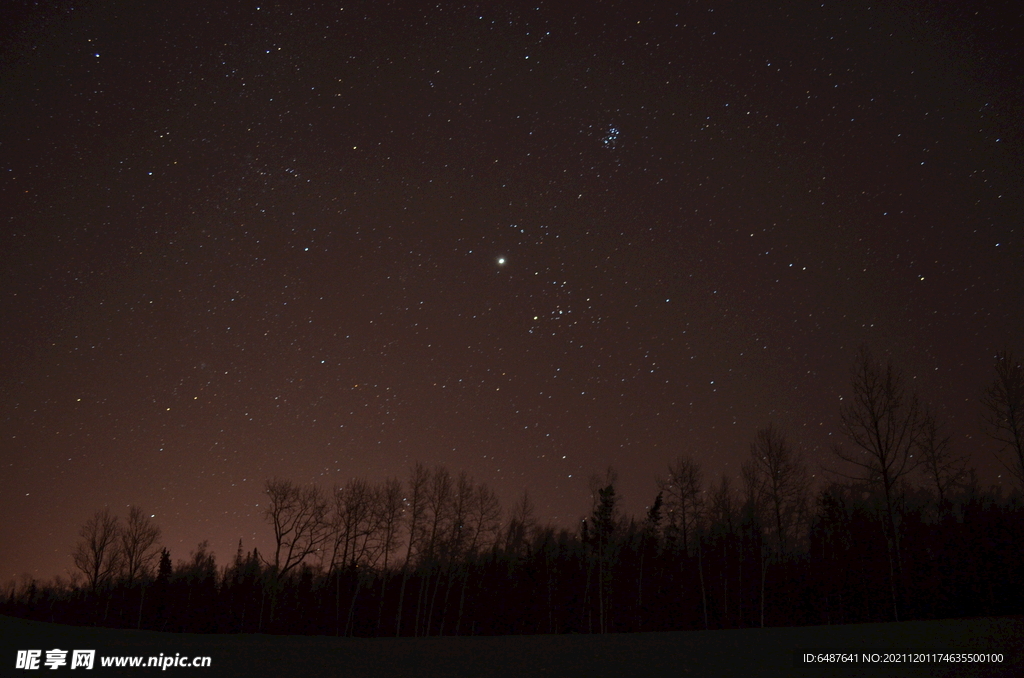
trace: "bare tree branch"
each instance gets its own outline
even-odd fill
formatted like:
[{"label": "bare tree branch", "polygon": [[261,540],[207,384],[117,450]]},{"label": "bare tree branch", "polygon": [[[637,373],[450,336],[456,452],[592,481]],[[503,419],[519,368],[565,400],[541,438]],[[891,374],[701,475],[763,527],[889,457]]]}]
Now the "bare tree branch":
[{"label": "bare tree branch", "polygon": [[104,508],[87,521],[79,533],[82,541],[78,542],[72,556],[74,564],[85,576],[87,584],[94,593],[109,582],[119,569],[121,561],[119,521],[117,517],[110,515],[108,508]]},{"label": "bare tree branch", "polygon": [[700,463],[687,456],[680,456],[675,463],[670,464],[668,478],[664,481],[659,482],[659,489],[666,495],[665,503],[670,529],[681,531],[684,549],[688,554],[691,544],[691,536],[695,534],[703,507],[703,470]]},{"label": "bare tree branch", "polygon": [[403,521],[402,482],[395,478],[388,478],[376,490],[377,500],[374,504],[374,520],[380,535],[380,550],[383,561],[382,568],[386,571],[388,567],[390,555],[401,546],[399,531]]},{"label": "bare tree branch", "polygon": [[866,472],[868,481],[881,484],[886,500],[886,509],[891,527],[896,487],[899,480],[914,470],[917,463],[913,456],[919,440],[921,419],[916,396],[907,392],[902,373],[889,362],[883,367],[876,364],[867,349],[862,348],[852,370],[852,398],[841,410],[841,431],[858,448],[851,452],[837,445],[833,452],[842,460],[859,467]]},{"label": "bare tree branch", "polygon": [[841,431],[858,448],[850,453],[837,444],[833,449],[836,456],[866,472],[867,480],[882,487],[885,505],[882,523],[889,553],[894,617],[899,621],[899,603],[902,587],[902,561],[900,553],[900,537],[897,525],[897,512],[902,478],[912,472],[918,463],[912,454],[919,447],[921,419],[917,397],[907,391],[902,373],[889,362],[883,367],[876,363],[867,349],[862,347],[851,371],[852,399],[841,408]]},{"label": "bare tree branch", "polygon": [[1010,463],[999,459],[1024,490],[1024,365],[1009,351],[1004,351],[997,354],[995,361],[996,376],[992,384],[986,391],[981,401],[985,411],[984,418],[989,435],[1002,444],[1000,454],[1010,453]]},{"label": "bare tree branch", "polygon": [[316,485],[304,488],[285,480],[271,480],[266,483],[265,492],[270,500],[263,514],[271,523],[275,537],[275,550],[273,565],[279,576],[283,576],[317,551],[323,543],[327,535],[326,513],[327,507],[322,491]]},{"label": "bare tree branch", "polygon": [[157,545],[161,532],[160,528],[152,522],[151,518],[138,506],[131,506],[124,528],[120,532],[120,547],[122,555],[122,572],[129,583],[133,582],[139,577],[148,573],[151,565],[159,555]]},{"label": "bare tree branch", "polygon": [[930,484],[935,487],[940,514],[946,510],[949,492],[967,477],[968,456],[955,454],[951,449],[951,435],[946,433],[930,411],[926,411],[922,418],[921,435],[918,445],[922,468]]},{"label": "bare tree branch", "polygon": [[802,461],[789,444],[785,433],[770,424],[758,430],[756,442],[751,444],[751,461],[755,484],[764,504],[768,509],[777,547],[780,555],[786,555],[790,540],[797,532],[798,526],[806,511],[807,475]]}]

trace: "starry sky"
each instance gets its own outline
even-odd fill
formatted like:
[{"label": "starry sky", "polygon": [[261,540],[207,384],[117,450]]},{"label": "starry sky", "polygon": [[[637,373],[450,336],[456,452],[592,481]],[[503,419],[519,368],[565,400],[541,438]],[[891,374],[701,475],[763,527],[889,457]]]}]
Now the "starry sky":
[{"label": "starry sky", "polygon": [[263,483],[273,477],[330,485],[407,475],[414,461],[462,470],[496,489],[507,507],[527,488],[541,520],[568,526],[590,509],[588,478],[614,466],[625,511],[638,513],[656,494],[655,480],[680,453],[694,455],[711,477],[737,473],[759,426],[785,426],[819,478],[830,455],[852,359],[861,343],[904,368],[913,387],[941,416],[989,484],[1002,472],[980,427],[980,399],[996,350],[1022,347],[1024,285],[1022,144],[1024,21],[1015,3],[715,2],[287,3],[71,2],[5,4],[0,57],[0,578],[64,574],[81,524],[103,505],[124,516],[132,503],[153,514],[175,559],[208,538],[222,563],[238,545],[270,547],[270,533],[260,517]]}]

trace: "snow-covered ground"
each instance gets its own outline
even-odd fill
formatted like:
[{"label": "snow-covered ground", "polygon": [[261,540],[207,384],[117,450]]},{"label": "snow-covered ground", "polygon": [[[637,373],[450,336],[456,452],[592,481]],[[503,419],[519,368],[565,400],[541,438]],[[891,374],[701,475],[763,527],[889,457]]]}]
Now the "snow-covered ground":
[{"label": "snow-covered ground", "polygon": [[[410,677],[443,676],[720,676],[1024,676],[1024,618],[1010,617],[855,625],[637,634],[479,637],[403,639],[347,639],[299,636],[174,634],[71,627],[0,617],[0,675],[78,675],[111,675],[266,676]],[[1002,654],[1002,663],[906,662],[919,657],[896,655],[900,663],[864,663],[864,654],[912,651],[921,652]],[[210,668],[167,667],[166,673],[159,668],[119,669],[100,666],[104,656],[161,656],[172,658],[210,657]],[[856,663],[821,663],[797,665],[798,654],[854,653]],[[96,650],[93,671],[70,668],[71,650]],[[17,670],[18,650],[40,650],[38,669]],[[45,666],[48,650],[66,650],[68,664],[52,671]],[[970,654],[962,654],[942,659],[969,659]]]}]

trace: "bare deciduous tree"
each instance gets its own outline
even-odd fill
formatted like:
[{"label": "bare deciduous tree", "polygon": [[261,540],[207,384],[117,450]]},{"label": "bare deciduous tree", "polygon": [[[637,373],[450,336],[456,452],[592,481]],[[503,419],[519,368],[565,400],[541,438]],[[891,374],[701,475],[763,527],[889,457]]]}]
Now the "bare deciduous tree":
[{"label": "bare deciduous tree", "polygon": [[898,581],[903,580],[897,514],[900,480],[914,470],[917,462],[912,455],[919,445],[921,416],[916,395],[908,392],[902,372],[888,362],[884,367],[876,363],[867,348],[861,348],[851,371],[852,399],[841,408],[841,431],[859,448],[850,453],[837,444],[832,450],[839,459],[861,468],[867,475],[867,480],[881,487],[885,504],[882,522],[889,555],[894,615],[898,621]]},{"label": "bare deciduous tree", "polygon": [[455,487],[455,491],[452,503],[452,512],[451,531],[446,549],[450,557],[454,560],[463,556],[467,545],[472,541],[474,526],[470,519],[474,495],[474,486],[471,478],[464,471],[459,474]]},{"label": "bare deciduous tree", "polygon": [[72,556],[74,564],[85,576],[87,584],[94,593],[100,588],[107,584],[120,568],[121,561],[119,521],[117,517],[110,515],[109,509],[105,508],[86,521],[79,533],[82,540],[77,544]]},{"label": "bare deciduous tree", "polygon": [[[466,554],[476,554],[479,549],[490,547],[495,544],[501,531],[502,510],[498,498],[488,486],[482,484],[477,486],[472,496],[469,518],[472,525],[472,532],[470,540],[466,548]],[[454,630],[456,636],[460,632],[463,616],[468,585],[469,568],[465,567],[463,571],[458,614]]]},{"label": "bare deciduous tree", "polygon": [[408,490],[405,497],[406,512],[408,516],[409,530],[408,528],[409,539],[404,566],[407,569],[414,557],[418,557],[424,548],[422,543],[423,529],[422,524],[425,518],[426,498],[428,486],[430,479],[430,472],[421,462],[416,462],[410,478]]},{"label": "bare deciduous tree", "polygon": [[120,548],[122,556],[122,573],[129,583],[148,573],[152,564],[160,554],[157,545],[161,530],[139,506],[131,506],[124,526],[120,533]]},{"label": "bare deciduous tree", "polygon": [[720,478],[718,487],[714,490],[711,500],[711,519],[715,524],[719,525],[726,534],[732,534],[735,528],[736,512],[735,498],[730,477],[724,474]]},{"label": "bare deciduous tree", "polygon": [[388,478],[376,490],[376,500],[374,504],[374,520],[380,535],[380,551],[382,559],[382,581],[380,599],[378,608],[377,629],[382,625],[384,601],[388,583],[392,575],[389,569],[389,559],[392,553],[401,546],[401,540],[399,534],[403,520],[403,489],[401,481],[396,478]]},{"label": "bare deciduous tree", "polygon": [[418,636],[423,630],[429,635],[430,612],[435,598],[430,593],[430,579],[435,578],[434,589],[435,595],[441,578],[441,561],[446,555],[447,538],[451,535],[451,525],[453,521],[454,485],[452,478],[446,467],[439,465],[434,468],[427,485],[425,499],[426,519],[423,524],[424,532],[423,542],[425,546],[421,563],[427,565],[427,574],[426,585],[421,586],[417,601],[415,632]]},{"label": "bare deciduous tree", "polygon": [[807,512],[808,477],[802,460],[793,449],[783,431],[770,424],[757,431],[756,440],[750,447],[750,458],[742,465],[742,476],[754,524],[759,533],[761,590],[760,599],[760,624],[764,627],[765,603],[765,589],[769,564],[773,559],[783,563],[792,548]]},{"label": "bare deciduous tree", "polygon": [[1002,444],[1001,454],[1010,453],[1010,462],[1000,460],[1024,490],[1024,365],[1009,351],[1004,351],[997,354],[995,361],[996,376],[992,384],[986,391],[982,399],[986,426],[990,435]]},{"label": "bare deciduous tree", "polygon": [[751,444],[751,461],[757,490],[768,510],[776,547],[781,559],[785,557],[797,532],[800,523],[806,512],[806,502],[808,487],[807,474],[802,460],[789,443],[784,432],[770,424],[757,431],[756,442]]},{"label": "bare deciduous tree", "polygon": [[901,478],[910,473],[917,464],[912,455],[919,442],[921,421],[917,397],[907,391],[902,373],[889,362],[883,367],[875,363],[867,349],[861,349],[852,371],[853,396],[849,402],[841,408],[841,430],[859,449],[850,453],[838,446],[833,449],[839,458],[866,471],[868,481],[880,484],[885,500],[885,521],[890,538],[895,539],[895,513],[897,484]]},{"label": "bare deciduous tree", "polygon": [[718,534],[718,542],[722,556],[722,565],[718,572],[722,586],[723,614],[727,620],[729,616],[729,599],[730,569],[729,564],[733,541],[736,534],[738,510],[730,476],[723,473],[720,477],[718,486],[712,493],[708,515],[709,520],[714,529]]},{"label": "bare deciduous tree", "polygon": [[399,531],[403,520],[402,485],[401,481],[395,478],[387,478],[376,490],[376,500],[373,504],[374,510],[374,522],[379,533],[380,546],[379,547],[382,560],[382,569],[387,572],[389,564],[389,559],[392,553],[401,546]]},{"label": "bare deciduous tree", "polygon": [[497,495],[485,484],[481,484],[476,489],[473,506],[473,520],[475,528],[469,550],[475,553],[478,549],[490,547],[495,543],[501,528],[502,509]]},{"label": "bare deciduous tree", "polygon": [[448,533],[452,515],[451,506],[454,494],[454,485],[449,471],[443,465],[438,465],[433,470],[426,488],[425,501],[426,519],[423,524],[424,536],[424,557],[429,560],[437,559],[439,549],[443,544],[444,538]]},{"label": "bare deciduous tree", "polygon": [[[764,628],[765,602],[765,588],[769,561],[767,540],[765,539],[766,525],[770,524],[769,510],[765,500],[765,495],[762,489],[763,483],[758,466],[753,459],[746,459],[741,466],[741,477],[744,497],[743,512],[744,523],[749,530],[748,536],[757,542],[759,555],[760,593],[759,599],[760,613],[760,626]],[[739,571],[742,578],[743,569],[742,564]]]},{"label": "bare deciduous tree", "polygon": [[[459,475],[455,483],[454,494],[450,503],[451,518],[450,523],[450,531],[442,550],[447,577],[438,634],[443,636],[456,569],[466,562],[468,551],[467,547],[473,539],[474,525],[471,519],[474,496],[474,486],[471,478],[463,471]],[[427,620],[433,619],[435,603],[442,575],[438,572]],[[427,634],[431,632],[430,621],[428,621]]]},{"label": "bare deciduous tree", "polygon": [[329,558],[328,565],[328,574],[338,569],[354,566],[362,559],[366,557],[371,548],[371,540],[373,536],[373,514],[374,492],[367,482],[361,479],[353,479],[347,486],[334,489],[327,519],[326,545]]},{"label": "bare deciduous tree", "polygon": [[670,464],[668,479],[659,482],[659,488],[664,494],[670,529],[680,530],[684,551],[689,553],[692,542],[692,536],[696,530],[703,503],[703,470],[700,463],[687,456],[681,456],[674,464]]},{"label": "bare deciduous tree", "polygon": [[287,480],[271,480],[266,483],[265,492],[269,501],[264,513],[274,529],[275,549],[273,562],[265,562],[272,565],[277,575],[282,577],[319,550],[327,535],[327,524],[326,520],[327,504],[322,491],[316,486],[300,487]]},{"label": "bare deciduous tree", "polygon": [[424,518],[424,512],[426,504],[427,486],[430,479],[430,473],[422,463],[416,462],[410,480],[408,493],[406,499],[407,511],[409,518],[409,537],[405,560],[402,569],[403,574],[396,617],[396,637],[401,635],[402,620],[404,608],[404,599],[406,587],[409,576],[409,566],[414,555],[418,555],[422,549],[421,534],[421,524]]},{"label": "bare deciduous tree", "polygon": [[535,511],[533,503],[529,497],[528,490],[524,490],[521,499],[512,507],[505,530],[505,551],[522,556],[529,543],[530,532],[535,528],[536,524],[534,515]]},{"label": "bare deciduous tree", "polygon": [[[341,566],[355,572],[355,587],[351,594],[347,621],[345,627],[345,636],[349,635],[352,629],[356,602],[363,582],[366,569],[361,566],[373,563],[378,558],[380,543],[377,529],[375,504],[378,500],[378,493],[364,479],[353,479],[346,488],[335,489],[334,517],[330,522],[330,531],[336,535],[333,540],[336,546],[340,541],[343,545],[340,563],[336,561],[337,545],[332,554],[332,568]],[[340,602],[340,576],[336,580],[336,607]]]},{"label": "bare deciduous tree", "polygon": [[947,511],[950,491],[967,477],[968,456],[954,453],[951,448],[951,435],[947,434],[931,412],[927,412],[922,416],[921,435],[918,443],[920,462],[929,483],[936,488],[937,496],[937,503],[940,515]]}]

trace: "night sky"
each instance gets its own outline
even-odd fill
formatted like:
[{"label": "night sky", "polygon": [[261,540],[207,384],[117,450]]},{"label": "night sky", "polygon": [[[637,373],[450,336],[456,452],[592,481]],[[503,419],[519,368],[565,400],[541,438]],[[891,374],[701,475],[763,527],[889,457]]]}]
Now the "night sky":
[{"label": "night sky", "polygon": [[134,503],[152,513],[175,560],[207,538],[222,563],[244,546],[272,546],[261,515],[263,483],[273,477],[330,485],[407,476],[414,461],[466,472],[496,489],[507,507],[528,488],[540,521],[569,526],[590,510],[588,479],[614,465],[625,511],[639,513],[656,495],[655,479],[682,452],[701,460],[709,478],[737,473],[759,426],[786,426],[819,480],[835,439],[851,362],[861,344],[905,369],[912,386],[948,423],[958,450],[972,451],[985,484],[1001,482],[978,405],[997,349],[1020,349],[1024,332],[1023,21],[1018,4],[898,2],[648,3],[323,4],[119,2],[4,3],[0,40],[0,578],[64,574],[81,524],[103,505],[123,516]]}]

